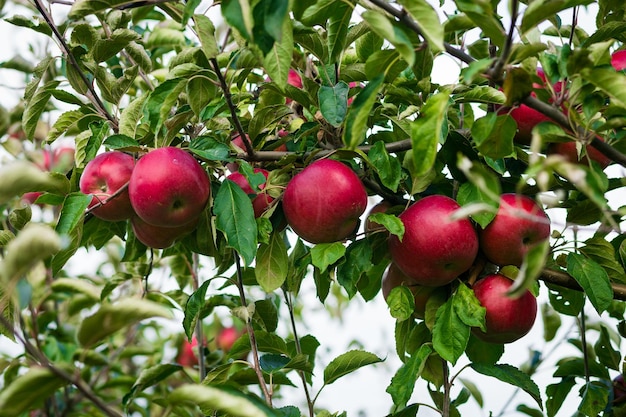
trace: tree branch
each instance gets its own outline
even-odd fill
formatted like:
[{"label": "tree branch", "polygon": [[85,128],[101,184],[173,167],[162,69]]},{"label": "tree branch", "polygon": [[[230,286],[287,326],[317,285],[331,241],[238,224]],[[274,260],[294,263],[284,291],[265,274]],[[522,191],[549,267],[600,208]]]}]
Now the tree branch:
[{"label": "tree branch", "polygon": [[[565,272],[551,269],[544,269],[539,279],[545,282],[557,285],[578,291],[583,291],[582,287],[578,283],[575,279]],[[612,282],[611,285],[614,295],[613,299],[625,301],[626,299],[626,285]]]}]

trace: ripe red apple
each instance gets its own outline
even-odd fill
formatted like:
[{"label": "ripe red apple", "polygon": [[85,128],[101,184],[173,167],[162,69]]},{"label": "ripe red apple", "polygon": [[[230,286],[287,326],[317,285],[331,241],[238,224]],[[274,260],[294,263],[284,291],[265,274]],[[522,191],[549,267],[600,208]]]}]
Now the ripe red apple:
[{"label": "ripe red apple", "polygon": [[176,241],[178,239],[187,234],[192,232],[196,228],[199,221],[199,217],[184,225],[173,227],[169,227],[155,226],[147,223],[137,216],[133,216],[131,219],[131,225],[136,238],[146,246],[156,249],[163,249],[172,246]]},{"label": "ripe red apple", "polygon": [[185,367],[193,367],[198,365],[198,358],[196,354],[198,347],[198,343],[197,339],[194,335],[191,342],[186,339],[184,339],[180,347],[179,352],[175,362]]},{"label": "ripe red apple", "polygon": [[139,159],[131,176],[129,184],[129,195],[132,206],[139,217],[147,223],[157,226],[166,227],[175,227],[185,225],[197,218],[204,209],[210,196],[210,181],[206,172],[193,156],[182,149],[174,147],[164,147],[153,150]]},{"label": "ripe red apple", "polygon": [[[263,192],[259,193],[253,190],[250,184],[245,176],[239,172],[234,172],[227,176],[226,178],[236,183],[247,195],[254,195],[252,201],[255,217],[260,217],[270,205],[274,199],[268,194]],[[265,178],[267,180],[269,173],[267,170],[260,168],[254,168],[254,173],[261,173]],[[263,182],[259,187],[260,191],[264,189],[267,182]]]},{"label": "ripe red apple", "polygon": [[338,161],[330,159],[322,159],[312,163],[293,177],[287,185],[283,195],[282,206],[288,223],[296,234],[311,243],[329,243],[343,240],[350,236],[357,228],[360,217],[367,207],[367,193],[359,177],[350,167]]},{"label": "ripe red apple", "polygon": [[483,230],[479,230],[480,247],[487,259],[494,264],[501,266],[510,265],[521,266],[524,256],[531,247],[549,238],[550,234],[550,224],[548,216],[540,206],[531,198],[520,194],[508,193],[501,196],[499,208],[494,219]]},{"label": "ripe red apple", "polygon": [[[302,89],[303,87],[303,83],[302,79],[300,75],[295,69],[291,68],[290,67],[288,74],[288,78],[287,83],[297,88]],[[291,98],[287,97],[286,100],[286,104],[290,104],[292,102]],[[267,82],[271,82],[271,78],[267,76],[266,81]]]},{"label": "ripe red apple", "polygon": [[[532,129],[541,122],[552,121],[549,117],[523,104],[511,108],[509,107],[502,107],[498,109],[498,114],[504,114],[508,113],[517,122],[517,131],[514,138],[515,142],[524,145],[530,145],[532,138]],[[541,68],[537,68],[537,74],[542,81],[542,84],[537,83],[533,83],[533,88],[538,89],[543,89],[547,80],[544,72]],[[555,92],[561,92],[564,86],[562,82],[558,82],[552,87]],[[531,97],[537,97],[536,93],[532,92]]]},{"label": "ripe red apple", "polygon": [[434,287],[448,284],[471,267],[476,257],[479,245],[477,235],[472,222],[468,219],[450,219],[451,215],[461,207],[455,200],[443,195],[431,195],[420,200],[413,204],[398,216],[405,226],[405,232],[401,242],[396,235],[389,236],[389,249],[393,262],[407,275],[421,285]]},{"label": "ripe red apple", "polygon": [[547,153],[549,155],[557,154],[558,155],[562,155],[568,162],[589,165],[589,159],[597,163],[604,170],[612,161],[607,157],[592,146],[588,145],[586,147],[586,155],[579,159],[576,142],[572,141],[573,142],[564,142],[552,143],[548,146]]},{"label": "ripe red apple", "polygon": [[535,296],[527,289],[521,297],[513,298],[509,297],[507,293],[513,284],[512,280],[500,274],[492,274],[481,279],[474,284],[473,289],[477,299],[486,310],[485,324],[486,333],[476,327],[471,330],[481,340],[492,343],[509,343],[517,340],[525,335],[531,330],[537,315],[537,302]]},{"label": "ripe red apple", "polygon": [[626,50],[618,50],[620,51],[615,51],[611,56],[611,64],[616,71],[623,71],[626,67]]},{"label": "ripe red apple", "polygon": [[222,328],[215,337],[216,347],[224,352],[229,352],[233,345],[240,336],[244,333],[233,326]]},{"label": "ripe red apple", "polygon": [[426,304],[431,294],[435,287],[428,287],[420,285],[406,275],[392,262],[384,273],[382,280],[382,295],[386,301],[392,289],[401,285],[407,286],[414,296],[415,306],[414,314],[416,318],[423,319],[425,315]]},{"label": "ripe red apple", "polygon": [[80,178],[79,187],[81,192],[93,196],[89,208],[101,204],[100,206],[92,210],[93,215],[102,219],[110,221],[119,221],[129,219],[134,213],[129,196],[128,188],[118,192],[123,187],[127,187],[135,165],[133,156],[117,151],[112,151],[97,155],[94,159],[88,162]]}]

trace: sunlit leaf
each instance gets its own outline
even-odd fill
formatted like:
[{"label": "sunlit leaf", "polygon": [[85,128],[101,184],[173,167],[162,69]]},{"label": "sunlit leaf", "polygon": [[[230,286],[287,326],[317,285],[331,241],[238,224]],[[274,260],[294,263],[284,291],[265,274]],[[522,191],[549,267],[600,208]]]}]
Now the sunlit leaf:
[{"label": "sunlit leaf", "polygon": [[330,362],[324,370],[324,384],[328,386],[340,378],[357,370],[365,366],[382,362],[384,360],[373,354],[362,350],[351,350],[336,357]]}]

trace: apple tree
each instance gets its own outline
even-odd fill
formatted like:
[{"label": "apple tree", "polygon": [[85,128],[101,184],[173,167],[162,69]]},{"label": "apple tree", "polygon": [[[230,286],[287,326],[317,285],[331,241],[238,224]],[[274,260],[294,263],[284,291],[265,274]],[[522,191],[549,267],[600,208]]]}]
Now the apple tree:
[{"label": "apple tree", "polygon": [[[358,347],[326,359],[323,345],[304,325],[310,305],[327,308],[384,299],[395,325],[389,347],[400,365],[377,382],[389,400],[388,416],[461,415],[470,402],[498,393],[470,382],[473,374],[522,391],[515,404],[517,413],[555,417],[573,402],[577,416],[618,416],[626,413],[622,339],[626,334],[626,244],[623,232],[626,153],[626,4],[620,0],[519,1],[419,0],[225,0],[218,2],[195,0],[13,0],[0,2],[12,42],[30,46],[0,65],[4,80],[18,80],[17,104],[0,109],[2,160],[0,177],[0,416],[341,416],[343,406],[321,407],[318,394],[346,375],[380,367],[388,359]],[[571,349],[554,363],[551,384],[538,384],[537,369],[549,356],[538,351],[529,363],[505,363],[502,353],[536,326],[543,326],[544,343],[557,357],[566,345]],[[454,81],[440,84],[438,74],[453,65]],[[561,338],[555,338],[566,318],[576,324]],[[591,31],[578,23],[584,11],[594,20]]]}]

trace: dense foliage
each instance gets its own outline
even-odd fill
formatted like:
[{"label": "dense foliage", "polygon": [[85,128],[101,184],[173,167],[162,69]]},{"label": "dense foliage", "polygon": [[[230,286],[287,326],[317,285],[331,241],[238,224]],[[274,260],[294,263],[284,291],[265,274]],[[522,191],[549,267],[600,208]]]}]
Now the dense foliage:
[{"label": "dense foliage", "polygon": [[[517,411],[532,416],[556,416],[573,393],[580,416],[625,415],[626,386],[615,377],[623,372],[622,338],[626,336],[626,245],[623,230],[625,178],[626,127],[626,4],[621,0],[472,1],[468,0],[242,0],[204,1],[130,0],[16,1],[1,1],[5,21],[32,43],[29,57],[17,56],[0,64],[2,74],[20,74],[27,81],[18,106],[0,111],[3,157],[0,175],[0,342],[20,346],[18,356],[0,356],[0,416],[342,416],[342,404],[326,411],[316,404],[319,393],[342,377],[386,359],[361,348],[319,361],[325,346],[301,324],[313,297],[322,308],[385,297],[395,324],[393,345],[400,364],[389,381],[377,381],[390,397],[390,416],[414,416],[426,409],[446,417],[462,414],[465,402],[497,394],[498,388],[481,389],[464,375],[480,374],[522,390]],[[544,359],[541,351],[525,367],[501,362],[505,346],[524,336],[530,326],[543,326],[545,342],[553,341],[565,316],[576,320],[564,341],[578,353],[559,358],[549,386],[535,383],[535,372]],[[98,182],[86,192],[93,165],[107,152],[128,166],[93,175],[119,179],[112,190]],[[472,291],[486,275],[504,279],[502,301],[518,300],[490,315],[489,290]],[[528,196],[528,210],[494,232],[497,215],[507,208],[502,195]],[[439,86],[432,77],[445,54],[461,67],[457,82]],[[579,12],[594,9],[596,31],[587,34],[576,22]],[[522,236],[516,258],[508,245],[524,220],[523,230],[538,228],[537,237]],[[496,330],[508,310],[515,311],[512,329]],[[542,212],[566,214],[547,229]],[[75,273],[75,265],[89,262],[88,273]],[[445,240],[450,224],[460,225],[452,238]],[[394,285],[384,283],[393,272],[401,276]],[[105,213],[125,197],[130,204]],[[322,376],[323,386],[313,386],[313,376]],[[534,310],[538,293],[547,295],[541,304]],[[382,202],[369,218],[365,209]]]}]

